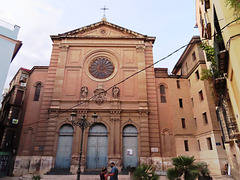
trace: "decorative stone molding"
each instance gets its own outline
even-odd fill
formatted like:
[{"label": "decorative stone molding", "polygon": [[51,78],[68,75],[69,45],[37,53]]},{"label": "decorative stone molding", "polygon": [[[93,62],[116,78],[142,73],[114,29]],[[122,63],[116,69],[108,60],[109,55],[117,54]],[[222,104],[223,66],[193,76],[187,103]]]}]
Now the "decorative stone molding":
[{"label": "decorative stone molding", "polygon": [[115,98],[115,100],[119,98],[120,91],[119,87],[114,86],[112,89],[112,96],[114,100]]},{"label": "decorative stone molding", "polygon": [[59,45],[60,50],[63,51],[67,51],[69,49],[69,45]]},{"label": "decorative stone molding", "polygon": [[105,100],[106,102],[106,93],[108,93],[104,90],[103,85],[102,83],[99,83],[97,88],[94,92],[94,96],[93,100],[94,100],[96,104],[100,105],[104,103]]},{"label": "decorative stone molding", "polygon": [[136,48],[137,52],[144,52],[145,50],[145,46],[143,45],[137,45]]},{"label": "decorative stone molding", "polygon": [[78,109],[77,114],[83,115],[88,113],[88,111],[86,110],[79,110]]},{"label": "decorative stone molding", "polygon": [[120,121],[120,117],[111,117],[110,120],[112,122],[116,122]]},{"label": "decorative stone molding", "polygon": [[141,115],[147,115],[151,112],[149,110],[145,109],[142,109],[138,110],[138,113]]},{"label": "decorative stone molding", "polygon": [[109,110],[110,112],[110,114],[118,114],[119,115],[120,114],[122,110]]},{"label": "decorative stone molding", "polygon": [[131,118],[129,118],[127,122],[130,123],[132,123],[133,122]]},{"label": "decorative stone molding", "polygon": [[81,97],[82,99],[86,99],[88,94],[88,87],[84,86],[81,88]]}]

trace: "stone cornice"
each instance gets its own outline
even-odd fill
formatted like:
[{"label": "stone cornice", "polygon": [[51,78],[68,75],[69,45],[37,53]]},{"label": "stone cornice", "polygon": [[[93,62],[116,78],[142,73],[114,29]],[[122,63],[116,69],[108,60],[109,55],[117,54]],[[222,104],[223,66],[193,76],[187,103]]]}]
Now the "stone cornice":
[{"label": "stone cornice", "polygon": [[[56,35],[52,35],[50,36],[53,41],[55,40],[68,38],[81,39],[121,39],[142,39],[146,41],[152,41],[153,44],[156,38],[145,35],[143,35],[134,31],[124,28],[106,21],[99,21],[101,22],[94,23],[87,26],[82,27],[68,32]],[[100,27],[104,25],[119,31],[122,32],[123,32],[123,36],[117,37],[105,37],[87,36],[79,36],[79,34],[82,34],[89,31]],[[125,33],[128,36],[124,36]]]}]

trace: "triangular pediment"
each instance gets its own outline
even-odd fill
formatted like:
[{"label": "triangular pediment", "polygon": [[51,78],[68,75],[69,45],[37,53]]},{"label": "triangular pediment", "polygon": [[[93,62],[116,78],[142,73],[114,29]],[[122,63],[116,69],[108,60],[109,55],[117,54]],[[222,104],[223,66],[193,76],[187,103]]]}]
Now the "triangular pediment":
[{"label": "triangular pediment", "polygon": [[93,37],[102,38],[106,37],[113,38],[142,38],[146,37],[146,36],[128,29],[121,27],[106,21],[101,21],[90,25],[73,30],[62,34],[59,34],[58,37],[63,37],[67,38],[76,37]]}]

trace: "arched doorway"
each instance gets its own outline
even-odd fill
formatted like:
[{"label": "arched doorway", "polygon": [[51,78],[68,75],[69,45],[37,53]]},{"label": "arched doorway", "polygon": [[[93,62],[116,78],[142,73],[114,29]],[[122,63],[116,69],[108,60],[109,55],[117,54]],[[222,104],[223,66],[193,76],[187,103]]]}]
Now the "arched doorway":
[{"label": "arched doorway", "polygon": [[132,167],[137,167],[138,165],[138,155],[137,130],[135,126],[133,125],[126,125],[123,130],[123,168]]},{"label": "arched doorway", "polygon": [[102,124],[95,124],[90,128],[89,133],[88,139],[87,154],[87,169],[99,169],[105,166],[106,168],[107,164],[108,146],[108,141],[107,128]]},{"label": "arched doorway", "polygon": [[58,168],[70,168],[71,160],[72,145],[73,139],[73,127],[70,125],[63,125],[60,129],[59,133],[58,144],[55,167]]}]

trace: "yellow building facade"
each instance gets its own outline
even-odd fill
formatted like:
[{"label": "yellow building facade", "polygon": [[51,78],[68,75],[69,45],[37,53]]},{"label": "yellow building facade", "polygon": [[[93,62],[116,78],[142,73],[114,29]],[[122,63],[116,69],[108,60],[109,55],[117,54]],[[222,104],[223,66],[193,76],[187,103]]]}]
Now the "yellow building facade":
[{"label": "yellow building facade", "polygon": [[[228,173],[231,173],[236,179],[240,178],[239,172],[240,162],[240,150],[239,152],[240,142],[239,132],[240,126],[240,83],[239,79],[240,75],[240,60],[239,62],[240,54],[239,48],[240,40],[240,29],[239,12],[236,7],[232,7],[226,2],[231,2],[224,0],[196,0],[196,13],[197,23],[200,33],[201,39],[206,41],[210,46],[214,47],[215,57],[219,73],[218,77],[214,79],[215,90],[218,91],[217,96],[217,101],[216,105],[219,112],[219,116],[224,138],[228,160],[230,167]],[[235,0],[235,4],[239,6],[240,2]],[[208,67],[211,68],[211,63],[208,62]]]}]

